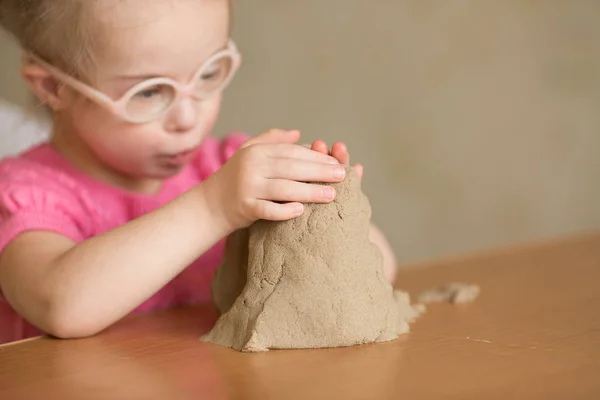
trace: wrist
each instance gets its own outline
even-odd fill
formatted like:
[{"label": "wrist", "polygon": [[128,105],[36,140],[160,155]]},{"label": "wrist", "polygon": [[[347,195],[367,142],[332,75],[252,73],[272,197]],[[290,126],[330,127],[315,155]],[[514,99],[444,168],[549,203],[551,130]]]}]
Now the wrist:
[{"label": "wrist", "polygon": [[223,237],[227,236],[239,228],[228,218],[228,214],[224,207],[225,203],[224,195],[220,189],[218,181],[214,175],[195,187],[192,191],[194,195],[196,204],[206,210],[206,224],[214,229]]}]

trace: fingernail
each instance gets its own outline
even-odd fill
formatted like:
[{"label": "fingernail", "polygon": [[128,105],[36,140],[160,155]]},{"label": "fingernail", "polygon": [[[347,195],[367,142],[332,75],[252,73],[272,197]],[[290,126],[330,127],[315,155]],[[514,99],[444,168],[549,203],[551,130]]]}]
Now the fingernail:
[{"label": "fingernail", "polygon": [[332,164],[339,164],[339,162],[336,158],[332,157],[328,157],[327,162],[327,163]]},{"label": "fingernail", "polygon": [[343,167],[339,166],[334,168],[334,178],[337,179],[343,179],[343,178],[345,174],[345,170]]},{"label": "fingernail", "polygon": [[329,200],[333,199],[335,196],[335,190],[330,186],[324,186],[323,189],[323,198]]},{"label": "fingernail", "polygon": [[303,213],[304,209],[304,208],[303,204],[297,204],[296,206],[295,204],[294,211],[295,215],[301,215]]}]

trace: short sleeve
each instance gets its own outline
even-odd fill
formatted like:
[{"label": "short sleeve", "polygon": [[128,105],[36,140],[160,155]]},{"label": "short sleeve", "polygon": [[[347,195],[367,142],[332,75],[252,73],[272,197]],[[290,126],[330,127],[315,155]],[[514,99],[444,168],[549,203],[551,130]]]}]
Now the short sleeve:
[{"label": "short sleeve", "polygon": [[210,137],[206,139],[197,155],[194,165],[200,176],[204,179],[215,172],[232,157],[237,150],[250,138],[247,134],[240,132],[234,132],[221,139]]},{"label": "short sleeve", "polygon": [[30,171],[25,174],[20,174],[18,170],[11,170],[12,174],[7,174],[5,168],[0,168],[0,253],[7,244],[20,234],[29,231],[48,231],[60,234],[78,242],[82,241],[85,237],[85,213],[73,192],[67,188],[62,188],[54,182],[48,182]]}]

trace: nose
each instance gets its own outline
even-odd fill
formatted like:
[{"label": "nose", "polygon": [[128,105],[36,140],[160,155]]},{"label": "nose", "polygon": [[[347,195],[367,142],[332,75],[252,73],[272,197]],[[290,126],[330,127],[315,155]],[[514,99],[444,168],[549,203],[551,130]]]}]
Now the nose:
[{"label": "nose", "polygon": [[188,97],[183,99],[170,110],[166,117],[165,126],[166,131],[172,133],[185,133],[191,130],[196,126],[197,120],[197,111],[196,102],[190,97]]}]

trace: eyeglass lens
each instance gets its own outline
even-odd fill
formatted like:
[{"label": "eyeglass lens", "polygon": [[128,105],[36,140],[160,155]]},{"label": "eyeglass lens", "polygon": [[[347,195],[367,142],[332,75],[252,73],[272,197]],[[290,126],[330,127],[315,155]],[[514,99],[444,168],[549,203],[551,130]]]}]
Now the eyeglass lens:
[{"label": "eyeglass lens", "polygon": [[[129,99],[126,105],[126,110],[129,117],[138,120],[150,119],[162,113],[169,107],[176,97],[176,89],[172,86],[168,84],[161,84],[142,88]],[[204,98],[221,88],[228,78],[232,71],[233,65],[233,60],[231,56],[227,55],[223,55],[207,65],[198,73],[196,86],[194,88],[194,96],[198,98]]]},{"label": "eyeglass lens", "polygon": [[201,96],[209,94],[219,89],[229,76],[232,70],[233,62],[232,57],[225,55],[216,59],[212,62],[204,67],[199,73],[197,84],[195,90],[196,95]]}]

